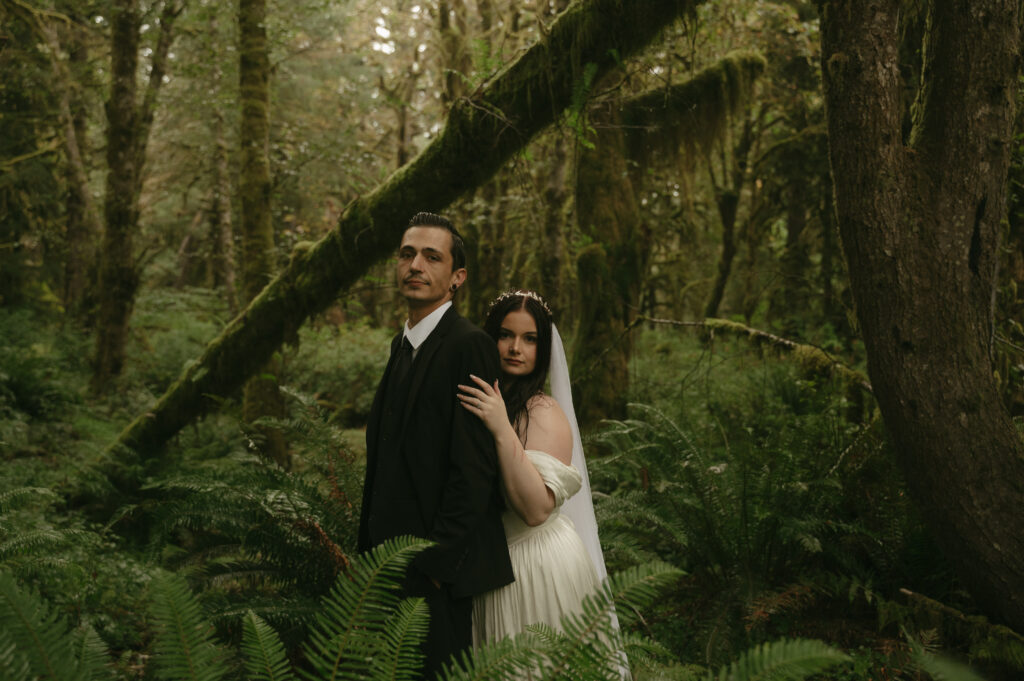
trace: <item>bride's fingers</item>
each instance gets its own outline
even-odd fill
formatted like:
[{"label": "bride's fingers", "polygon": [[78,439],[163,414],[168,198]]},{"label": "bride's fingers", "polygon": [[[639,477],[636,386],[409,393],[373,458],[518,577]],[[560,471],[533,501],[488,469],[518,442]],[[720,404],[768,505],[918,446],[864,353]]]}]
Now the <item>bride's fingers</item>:
[{"label": "bride's fingers", "polygon": [[485,393],[490,393],[490,387],[488,383],[482,379],[476,376],[471,374],[470,377],[483,391]]},{"label": "bride's fingers", "polygon": [[478,389],[470,386],[460,384],[457,386],[461,392],[469,396],[476,397],[480,398],[484,396],[484,393]]}]

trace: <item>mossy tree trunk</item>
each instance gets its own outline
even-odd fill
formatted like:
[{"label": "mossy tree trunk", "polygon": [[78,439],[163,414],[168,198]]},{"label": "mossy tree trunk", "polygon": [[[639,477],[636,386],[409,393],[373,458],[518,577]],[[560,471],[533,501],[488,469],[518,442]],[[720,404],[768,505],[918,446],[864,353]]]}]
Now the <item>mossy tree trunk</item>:
[{"label": "mossy tree trunk", "polygon": [[[735,114],[745,109],[754,85],[765,69],[765,59],[757,53],[735,52],[699,72],[688,80],[665,88],[658,88],[629,98],[623,105],[623,117],[629,131],[627,146],[635,169],[645,168],[651,156],[662,154],[671,158],[702,155],[707,163],[722,226],[722,247],[716,279],[705,307],[706,317],[715,316],[723,298],[737,248],[734,237],[741,193],[747,177],[747,165],[758,139],[763,114],[756,116],[746,115],[738,139],[732,144],[729,129]],[[716,171],[711,155],[715,149],[720,150],[719,167]],[[643,174],[633,171],[634,183],[638,183]]]},{"label": "mossy tree trunk", "polygon": [[107,471],[121,493],[136,491],[147,461],[159,461],[162,444],[181,428],[217,404],[216,397],[228,394],[259,369],[308,317],[326,308],[342,290],[357,281],[374,262],[392,253],[411,214],[427,206],[443,207],[489,179],[507,160],[570,104],[584,64],[593,64],[598,78],[653,40],[664,27],[694,5],[685,0],[593,0],[572,5],[549,29],[544,38],[500,71],[491,82],[453,105],[445,129],[424,151],[375,190],[353,201],[344,211],[336,228],[305,252],[295,254],[286,268],[237,316],[157,402],[127,426],[112,447],[115,454]]},{"label": "mossy tree trunk", "polygon": [[212,256],[208,281],[216,289],[223,290],[229,309],[233,314],[238,312],[238,302],[236,285],[233,224],[231,204],[232,186],[229,162],[229,147],[225,132],[224,111],[218,106],[214,114],[214,136],[216,148],[214,156],[214,182],[209,209],[207,238]]},{"label": "mossy tree trunk", "polygon": [[138,64],[139,19],[135,0],[117,0],[112,9],[110,44],[111,48],[110,97],[106,104],[108,126],[106,151],[108,170],[105,194],[105,227],[101,248],[95,361],[91,385],[94,392],[105,392],[122,369],[129,321],[138,282],[133,250],[137,206],[135,189],[140,168],[136,166],[135,137],[137,128],[136,75]]},{"label": "mossy tree trunk", "polygon": [[96,256],[98,241],[102,230],[97,211],[89,191],[88,180],[88,169],[84,161],[88,156],[87,117],[80,91],[73,83],[75,73],[84,70],[88,63],[88,49],[81,26],[70,21],[66,33],[67,68],[63,69],[57,62],[59,52],[52,53],[60,94],[61,117],[65,120],[64,144],[67,154],[67,183],[64,272],[63,301],[65,309],[74,317],[81,318],[88,308],[88,299],[95,291]]},{"label": "mossy tree trunk", "polygon": [[[573,358],[573,378],[582,398],[577,409],[582,423],[623,415],[628,385],[628,364],[632,346],[627,329],[638,312],[650,237],[642,222],[637,190],[643,174],[634,171],[658,150],[673,157],[719,137],[726,128],[730,114],[744,102],[765,64],[759,55],[735,53],[686,82],[646,92],[621,102],[607,101],[590,109],[595,138],[591,144],[583,144],[577,162],[575,193],[576,218],[581,232],[591,243],[578,255],[578,281],[582,292]],[[728,216],[732,225],[736,217]]]},{"label": "mossy tree trunk", "polygon": [[925,60],[910,135],[902,135],[898,20],[901,0],[832,1],[822,3],[822,53],[830,147],[839,227],[874,390],[912,496],[965,585],[987,613],[1024,632],[1024,445],[1002,402],[993,373],[993,298],[1006,200],[1006,186],[1020,55],[1020,9],[1018,0],[960,0],[930,3],[924,49]]},{"label": "mossy tree trunk", "polygon": [[148,83],[141,102],[137,103],[137,85],[140,21],[136,0],[116,0],[111,13],[111,46],[110,97],[106,104],[108,126],[107,145],[108,173],[105,192],[105,222],[100,254],[96,329],[96,350],[91,387],[95,393],[107,392],[123,365],[129,321],[139,280],[133,249],[138,219],[143,166],[158,93],[163,84],[170,47],[173,40],[173,24],[184,5],[167,1],[160,16],[156,46],[152,53]]},{"label": "mossy tree trunk", "polygon": [[575,205],[578,228],[590,243],[578,256],[578,279],[581,296],[573,358],[573,379],[581,398],[576,402],[580,424],[592,424],[602,419],[624,417],[629,378],[628,365],[632,348],[631,335],[624,333],[637,312],[648,236],[643,229],[639,204],[627,164],[626,142],[618,102],[608,101],[590,111],[595,132],[592,143],[581,145],[577,163],[575,185]]},{"label": "mossy tree trunk", "polygon": [[[239,0],[239,69],[241,116],[240,122],[241,172],[239,183],[241,211],[242,272],[241,283],[243,301],[251,302],[274,276],[276,254],[271,209],[271,178],[269,152],[270,65],[266,29],[266,0]],[[245,385],[243,399],[243,419],[250,424],[263,417],[282,418],[285,414],[285,405],[278,384],[279,360],[272,355]],[[286,468],[289,464],[289,455],[286,441],[280,429],[260,425],[255,431],[258,435],[257,447],[264,454]]]},{"label": "mossy tree trunk", "polygon": [[735,147],[721,154],[722,158],[721,181],[709,160],[709,175],[712,185],[722,230],[722,246],[716,269],[715,281],[705,307],[704,316],[709,318],[716,317],[725,294],[726,287],[738,249],[735,235],[741,195],[747,180],[750,155],[756,139],[755,124],[759,129],[765,109],[756,119],[751,112],[745,116],[741,133]]}]

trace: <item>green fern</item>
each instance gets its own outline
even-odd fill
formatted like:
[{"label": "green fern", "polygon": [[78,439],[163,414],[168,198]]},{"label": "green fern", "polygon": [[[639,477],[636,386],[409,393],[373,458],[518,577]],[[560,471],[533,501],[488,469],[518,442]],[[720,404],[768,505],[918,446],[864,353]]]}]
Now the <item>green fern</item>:
[{"label": "green fern", "polygon": [[31,673],[29,669],[28,660],[19,650],[17,644],[6,629],[0,628],[0,678],[14,681],[29,678]]},{"label": "green fern", "polygon": [[400,602],[397,609],[387,622],[382,634],[385,645],[381,653],[375,657],[373,678],[400,681],[419,679],[424,657],[421,651],[420,644],[427,636],[429,621],[429,611],[424,598],[410,598]]},{"label": "green fern", "polygon": [[166,681],[220,681],[228,671],[224,662],[225,654],[214,644],[212,636],[212,625],[205,619],[198,601],[182,577],[174,574],[164,573],[154,578],[151,611],[156,624],[157,632],[155,643],[157,678]]},{"label": "green fern", "polygon": [[[382,674],[385,670],[378,667],[382,659],[400,659],[402,663],[394,668],[403,671],[413,658],[408,651],[401,653],[389,648],[389,643],[399,645],[402,649],[418,643],[417,632],[425,632],[425,624],[402,620],[402,626],[407,630],[403,636],[390,640],[383,636],[390,622],[397,626],[399,620],[390,620],[399,605],[397,590],[414,555],[431,544],[425,540],[409,537],[400,537],[386,542],[354,560],[349,573],[340,575],[329,595],[324,598],[322,608],[305,649],[307,657],[317,674],[306,676],[311,679],[327,679],[331,681],[344,679],[393,678]],[[426,617],[423,610],[415,609],[408,615],[412,619]]]},{"label": "green fern", "polygon": [[243,618],[243,635],[241,647],[245,657],[245,666],[251,681],[294,681],[295,677],[281,640],[273,628],[250,609]]},{"label": "green fern", "polygon": [[100,681],[110,678],[110,671],[108,667],[110,660],[109,650],[94,628],[86,622],[75,630],[73,636],[73,644],[74,654],[79,663],[79,673],[82,681]]},{"label": "green fern", "polygon": [[920,670],[926,673],[935,681],[984,681],[983,678],[966,666],[922,650],[916,650],[914,654],[914,662]]},{"label": "green fern", "polygon": [[51,490],[46,488],[34,487],[20,487],[0,493],[0,513],[5,513],[14,508],[20,507],[23,500],[27,499],[44,498],[49,501],[57,500],[58,495]]},{"label": "green fern", "polygon": [[759,679],[776,679],[798,680],[820,672],[832,666],[850,660],[849,656],[819,641],[803,639],[788,640],[784,639],[759,645],[743,653],[735,662],[723,668],[716,674],[709,673],[706,677],[707,681],[753,681]]},{"label": "green fern", "polygon": [[[55,681],[79,681],[96,678],[99,671],[97,649],[101,645],[93,634],[84,636],[89,641],[76,651],[72,635],[67,626],[47,604],[33,594],[20,589],[11,574],[0,573],[0,631],[6,635],[0,638],[0,668],[28,670],[30,676]],[[16,679],[25,677],[11,676]]]},{"label": "green fern", "polygon": [[447,681],[513,681],[523,678],[525,670],[536,669],[546,659],[539,649],[542,644],[536,633],[529,631],[513,637],[490,643],[479,648],[463,652],[459,664],[448,664],[442,677]]}]

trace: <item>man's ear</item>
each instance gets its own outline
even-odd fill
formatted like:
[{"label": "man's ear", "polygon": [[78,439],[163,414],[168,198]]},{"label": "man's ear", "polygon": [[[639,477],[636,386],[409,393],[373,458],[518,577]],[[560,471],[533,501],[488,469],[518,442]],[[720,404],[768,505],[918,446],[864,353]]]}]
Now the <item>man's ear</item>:
[{"label": "man's ear", "polygon": [[450,288],[450,290],[453,294],[458,288],[460,288],[465,281],[468,275],[466,268],[460,268],[453,272]]}]

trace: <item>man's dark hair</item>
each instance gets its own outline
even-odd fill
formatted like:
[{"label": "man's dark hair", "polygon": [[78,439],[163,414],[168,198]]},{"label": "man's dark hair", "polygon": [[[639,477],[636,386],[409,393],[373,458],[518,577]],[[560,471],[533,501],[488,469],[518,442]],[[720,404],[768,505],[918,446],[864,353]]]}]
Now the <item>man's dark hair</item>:
[{"label": "man's dark hair", "polygon": [[412,217],[406,228],[425,226],[442,228],[449,231],[452,239],[451,252],[453,263],[453,271],[466,267],[466,256],[464,240],[455,228],[451,220],[443,216],[428,212],[419,212]]}]

